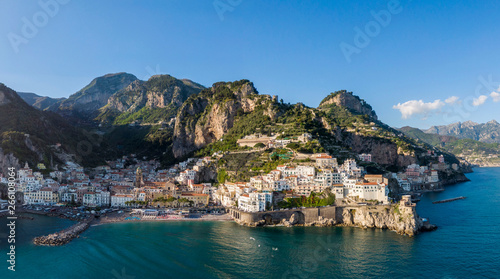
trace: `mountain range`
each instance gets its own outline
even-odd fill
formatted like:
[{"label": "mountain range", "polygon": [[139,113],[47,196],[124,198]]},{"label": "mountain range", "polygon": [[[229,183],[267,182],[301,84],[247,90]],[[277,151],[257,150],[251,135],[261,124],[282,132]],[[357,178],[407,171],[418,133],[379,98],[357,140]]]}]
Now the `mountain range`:
[{"label": "mountain range", "polygon": [[500,125],[494,119],[484,124],[479,124],[469,121],[462,123],[456,123],[444,126],[434,126],[427,130],[422,130],[411,127],[403,127],[399,129],[408,136],[436,147],[464,159],[473,164],[481,166],[500,166],[500,143],[498,143],[498,129]]},{"label": "mountain range", "polygon": [[489,143],[500,143],[500,124],[495,120],[488,121],[490,122],[480,124],[470,121],[462,122],[464,123],[459,122],[443,126],[433,126],[425,131],[426,133],[442,135],[449,136],[453,136],[460,139],[470,139],[482,142]]},{"label": "mountain range", "polygon": [[[26,103],[15,91],[0,83],[0,167],[5,171],[7,167],[18,167],[25,162],[30,162],[32,165],[36,163],[43,163],[50,167],[64,162],[69,160],[79,162],[83,164],[92,164],[94,157],[92,151],[98,151],[99,147],[90,140],[84,129],[74,126],[61,116],[56,113],[48,111],[42,111]],[[30,94],[22,94],[26,97],[34,97]],[[37,104],[36,99],[33,105]],[[85,143],[85,147],[81,146]],[[77,151],[81,148],[81,152]]]},{"label": "mountain range", "polygon": [[[156,75],[145,81],[138,80],[133,74],[117,73],[96,78],[83,88],[65,99],[51,100],[51,105],[40,105],[39,97],[31,94],[20,94],[26,102],[16,95],[16,107],[28,108],[30,118],[21,120],[22,115],[12,114],[1,120],[0,124],[16,119],[18,124],[6,129],[46,139],[39,144],[40,148],[57,144],[76,147],[85,137],[99,139],[92,141],[90,152],[81,152],[81,148],[67,148],[59,152],[78,157],[79,150],[86,158],[113,159],[132,153],[144,158],[157,159],[165,166],[192,155],[202,156],[220,153],[229,154],[225,161],[233,175],[242,179],[250,174],[243,169],[262,170],[275,163],[264,159],[266,152],[256,148],[239,146],[238,140],[246,136],[257,135],[282,138],[296,137],[306,133],[313,137],[310,142],[292,145],[297,155],[318,152],[328,152],[342,161],[348,158],[355,158],[359,153],[372,153],[373,163],[366,163],[367,167],[376,170],[398,170],[412,163],[428,164],[438,158],[426,156],[428,150],[445,155],[449,163],[459,163],[458,159],[452,154],[429,143],[414,139],[380,121],[372,107],[359,97],[345,90],[333,92],[326,97],[317,108],[307,107],[301,103],[289,104],[276,96],[260,94],[251,81],[218,82],[209,87],[205,87],[193,81],[175,78],[169,75]],[[48,122],[64,122],[61,127],[69,127],[67,132],[57,135],[25,127],[37,122],[33,118],[46,118]],[[20,161],[34,163],[38,160],[15,152],[7,146],[3,151],[4,155],[11,154]],[[47,158],[59,157],[63,162],[65,157],[49,149],[43,155]],[[91,166],[103,162],[96,159],[85,164]],[[15,103],[4,103],[0,107],[11,108]],[[14,96],[15,92],[4,86],[3,90]],[[52,130],[50,123],[44,125]]]}]

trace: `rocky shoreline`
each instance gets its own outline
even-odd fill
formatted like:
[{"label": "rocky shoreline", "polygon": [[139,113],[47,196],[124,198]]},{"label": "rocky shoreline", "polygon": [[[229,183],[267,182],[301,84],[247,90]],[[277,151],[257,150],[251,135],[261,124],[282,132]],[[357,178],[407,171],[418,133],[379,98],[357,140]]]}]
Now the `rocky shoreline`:
[{"label": "rocky shoreline", "polygon": [[302,224],[296,223],[292,220],[283,219],[280,223],[271,225],[267,224],[265,220],[253,223],[248,223],[237,220],[235,222],[242,226],[255,227],[270,227],[279,226],[292,227],[296,226],[311,227],[332,227],[336,226],[341,227],[356,227],[366,229],[373,228],[384,229],[388,229],[402,235],[406,235],[412,237],[422,232],[433,231],[438,228],[436,225],[426,222],[421,218],[415,219],[409,222],[397,222],[393,219],[379,216],[375,217],[369,217],[361,215],[358,215],[349,221],[345,222],[339,222],[333,219],[320,217],[317,221]]},{"label": "rocky shoreline", "polygon": [[[346,226],[352,227],[388,229],[402,235],[413,236],[421,232],[436,230],[437,226],[429,223],[426,219],[419,217],[415,209],[415,204],[411,203],[411,196],[404,196],[404,199],[398,203],[389,205],[342,206],[335,207],[335,214],[334,218],[327,218],[320,216],[311,222],[304,222],[300,215],[306,213],[304,210],[295,210],[288,219],[281,219],[277,220],[272,217],[273,211],[263,216],[267,216],[259,221],[258,218],[235,218],[236,222],[241,225],[250,227],[269,226],[283,226],[290,227],[294,226],[317,227]],[[247,215],[251,213],[239,213]],[[252,219],[256,221],[248,221]]]}]

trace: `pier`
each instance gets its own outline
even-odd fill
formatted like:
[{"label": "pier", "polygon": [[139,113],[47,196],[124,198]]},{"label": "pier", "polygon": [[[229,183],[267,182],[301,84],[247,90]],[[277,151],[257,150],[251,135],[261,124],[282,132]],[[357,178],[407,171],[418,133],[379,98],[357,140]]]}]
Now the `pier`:
[{"label": "pier", "polygon": [[94,218],[93,215],[92,217],[82,221],[68,228],[56,233],[50,234],[46,236],[42,236],[34,238],[33,243],[36,245],[52,246],[56,246],[63,245],[69,243],[73,239],[79,237],[79,234],[85,231],[89,227],[91,222]]},{"label": "pier", "polygon": [[459,197],[448,199],[442,200],[433,202],[433,204],[437,204],[442,203],[450,202],[458,200],[466,199],[466,197],[465,196],[461,196]]}]

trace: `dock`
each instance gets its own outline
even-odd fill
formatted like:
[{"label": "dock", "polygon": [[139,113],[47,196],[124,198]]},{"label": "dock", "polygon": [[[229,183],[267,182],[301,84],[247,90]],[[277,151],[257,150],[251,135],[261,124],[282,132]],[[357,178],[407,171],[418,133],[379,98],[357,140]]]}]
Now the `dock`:
[{"label": "dock", "polygon": [[466,197],[465,196],[461,196],[459,197],[448,199],[442,200],[433,202],[433,204],[437,204],[442,203],[450,202],[458,200],[466,199]]}]

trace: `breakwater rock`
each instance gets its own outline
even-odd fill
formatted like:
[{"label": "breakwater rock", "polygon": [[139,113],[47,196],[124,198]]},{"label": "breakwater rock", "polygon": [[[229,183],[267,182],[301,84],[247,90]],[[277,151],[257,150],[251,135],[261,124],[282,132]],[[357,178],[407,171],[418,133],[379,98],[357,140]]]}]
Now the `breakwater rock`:
[{"label": "breakwater rock", "polygon": [[364,228],[376,228],[393,230],[399,234],[413,236],[422,231],[430,231],[436,229],[437,227],[428,223],[428,221],[419,217],[410,196],[403,196],[403,198],[399,203],[387,205],[365,205],[343,206],[334,206],[314,208],[293,209],[264,212],[245,212],[234,209],[229,210],[231,215],[236,222],[241,225],[253,227],[262,226],[274,226],[278,225],[290,227],[293,226],[317,226],[321,227],[332,226],[352,226]]},{"label": "breakwater rock", "polygon": [[93,218],[89,218],[59,232],[47,235],[48,236],[42,236],[34,238],[33,243],[36,245],[52,246],[56,246],[63,245],[68,243],[75,238],[79,237],[79,234],[86,230],[89,226]]}]

